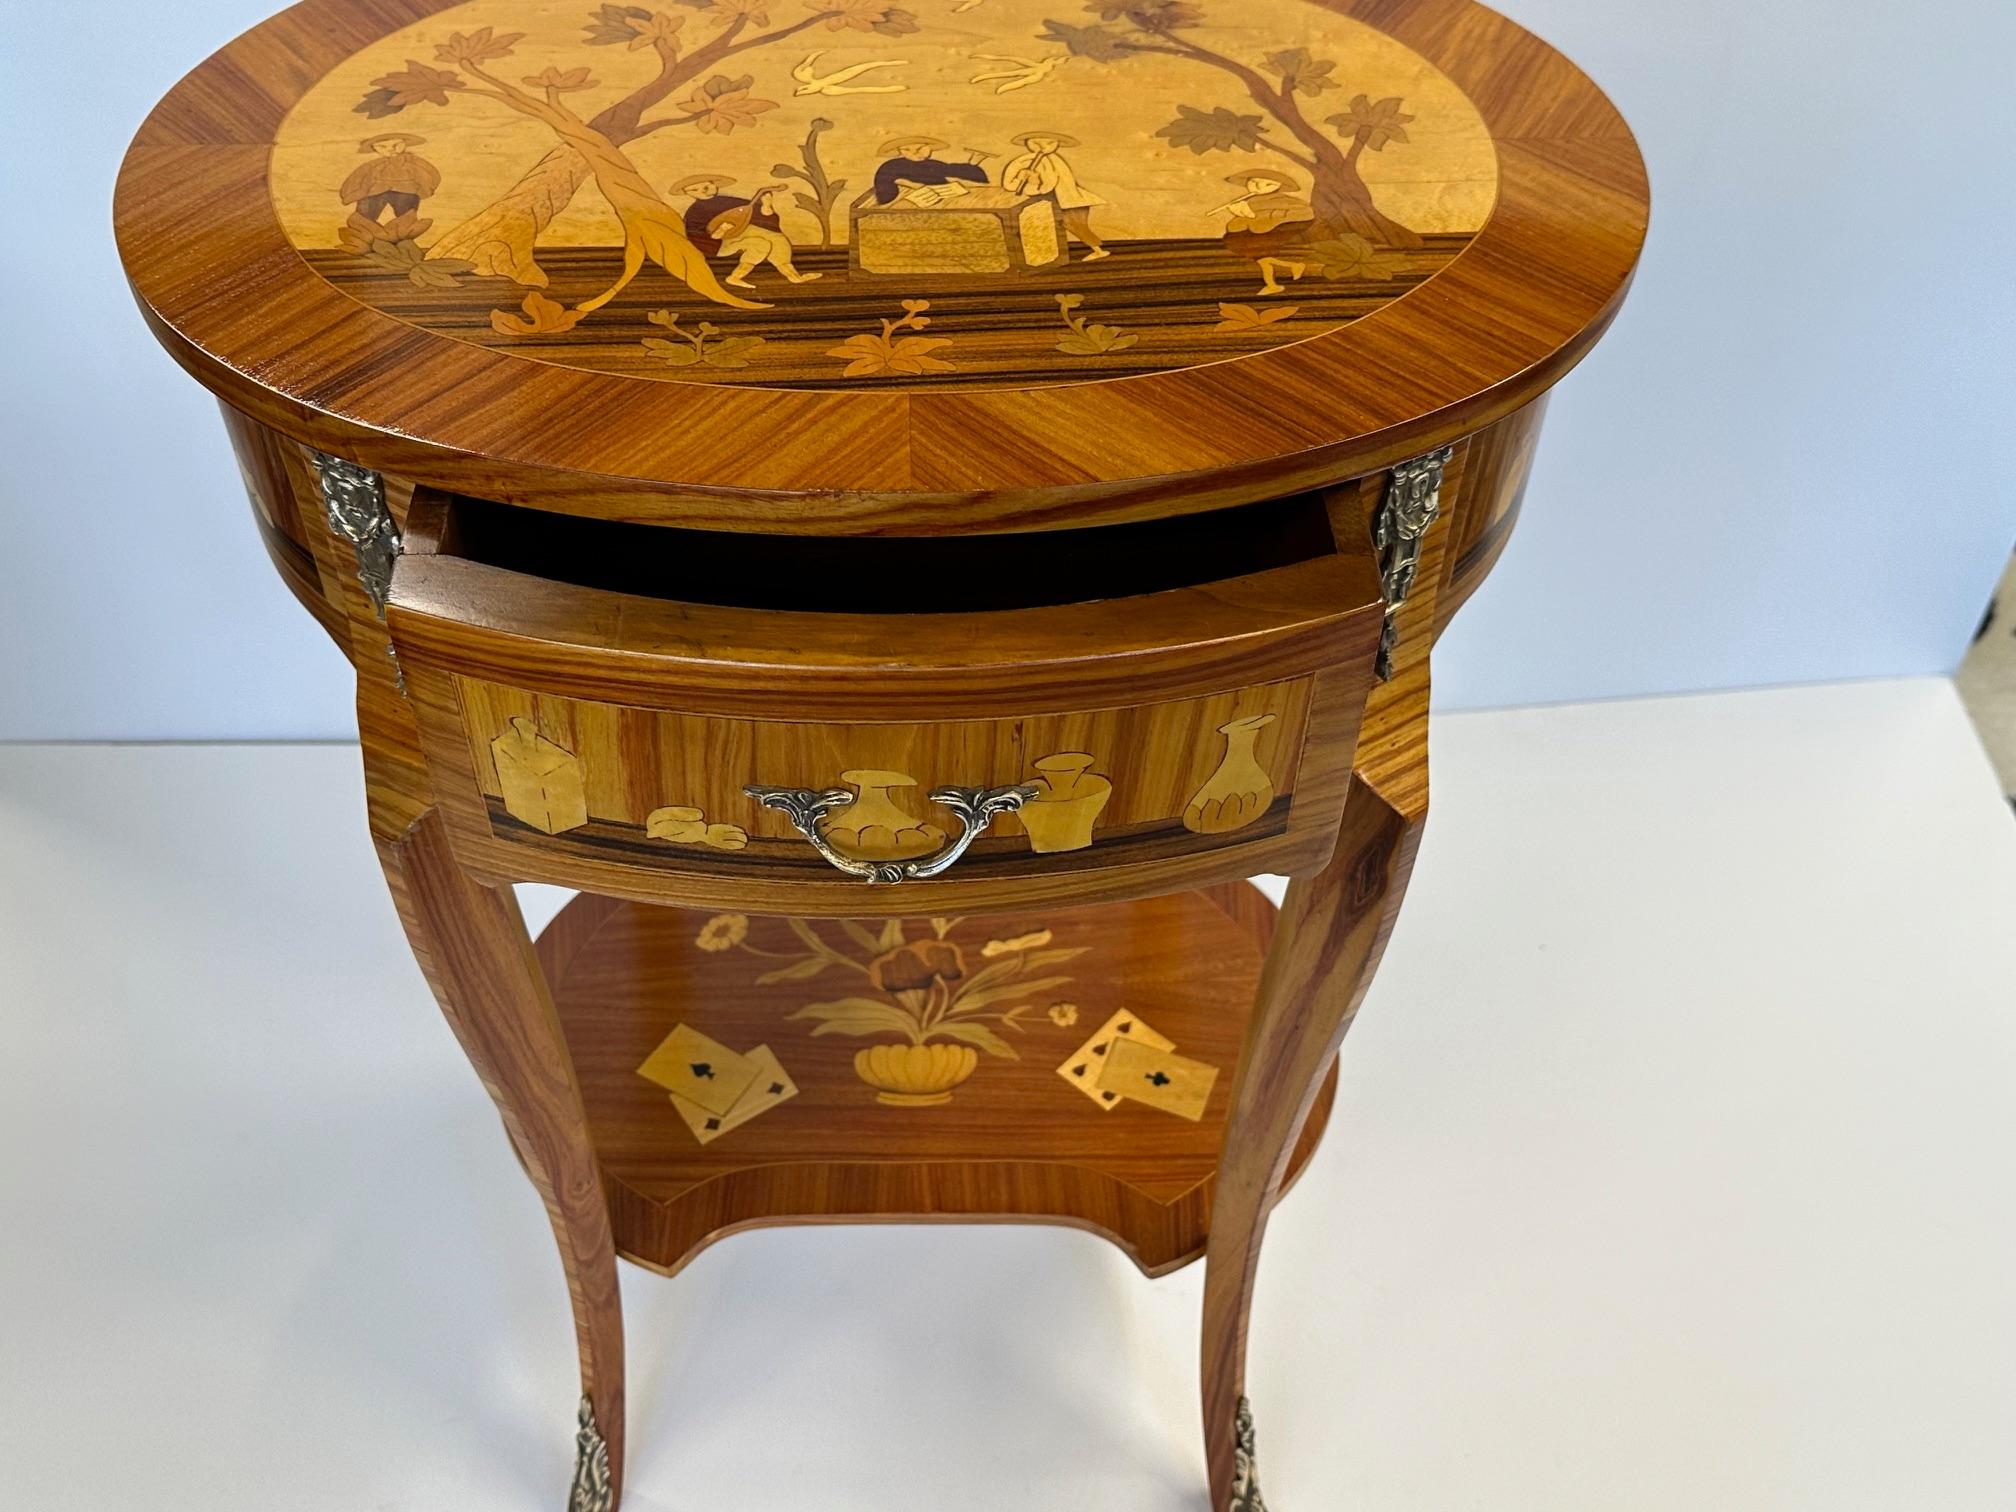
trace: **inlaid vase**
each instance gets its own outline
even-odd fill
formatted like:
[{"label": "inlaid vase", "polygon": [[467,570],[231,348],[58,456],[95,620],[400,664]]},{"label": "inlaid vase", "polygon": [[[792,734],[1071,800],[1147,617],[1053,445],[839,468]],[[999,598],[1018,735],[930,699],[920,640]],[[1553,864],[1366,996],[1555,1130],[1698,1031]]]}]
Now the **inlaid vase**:
[{"label": "inlaid vase", "polygon": [[1190,800],[1183,816],[1184,827],[1199,834],[1220,834],[1239,830],[1260,817],[1272,803],[1276,792],[1271,778],[1256,756],[1258,733],[1277,718],[1272,712],[1238,718],[1218,728],[1227,746],[1219,766]]},{"label": "inlaid vase", "polygon": [[891,795],[918,786],[917,780],[905,773],[873,769],[856,769],[841,773],[842,780],[857,791],[854,802],[829,814],[819,827],[826,839],[848,855],[877,860],[902,860],[929,854],[944,845],[944,830],[906,812]]},{"label": "inlaid vase", "polygon": [[876,1045],[857,1052],[854,1067],[861,1080],[878,1090],[877,1101],[887,1106],[912,1107],[943,1105],[951,1100],[953,1089],[973,1075],[978,1065],[978,1052],[969,1046],[936,1043],[923,1045]]}]

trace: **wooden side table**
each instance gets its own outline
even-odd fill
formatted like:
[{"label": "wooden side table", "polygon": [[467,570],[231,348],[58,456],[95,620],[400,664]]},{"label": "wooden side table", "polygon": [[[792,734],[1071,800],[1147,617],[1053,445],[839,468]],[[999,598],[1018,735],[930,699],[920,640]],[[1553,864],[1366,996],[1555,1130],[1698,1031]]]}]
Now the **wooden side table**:
[{"label": "wooden side table", "polygon": [[[666,1274],[739,1229],[830,1221],[1038,1221],[1100,1233],[1154,1277],[1206,1256],[1201,1395],[1214,1506],[1261,1507],[1245,1381],[1246,1322],[1268,1211],[1309,1160],[1329,1115],[1338,1049],[1394,922],[1426,813],[1429,649],[1501,552],[1518,513],[1548,389],[1590,348],[1620,304],[1645,232],[1648,193],[1632,135],[1595,86],[1543,43],[1470,0],[666,1],[630,6],[527,0],[306,0],[204,62],[146,120],[120,174],[116,229],[135,292],[165,348],[219,399],[274,566],[355,665],[371,832],[414,951],[550,1213],[574,1304],[583,1380],[573,1512],[617,1504],[625,1424],[617,1256]],[[527,880],[580,890],[540,939],[529,939],[509,886]],[[1279,917],[1246,877],[1292,877]]]}]

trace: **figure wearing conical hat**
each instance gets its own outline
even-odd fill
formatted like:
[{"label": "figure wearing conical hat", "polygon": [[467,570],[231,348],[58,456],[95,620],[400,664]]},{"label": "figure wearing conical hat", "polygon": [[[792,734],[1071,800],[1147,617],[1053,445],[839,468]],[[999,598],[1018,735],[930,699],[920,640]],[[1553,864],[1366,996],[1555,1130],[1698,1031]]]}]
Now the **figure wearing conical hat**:
[{"label": "figure wearing conical hat", "polygon": [[671,184],[668,189],[672,195],[690,197],[691,203],[684,212],[684,222],[688,237],[703,254],[710,257],[717,255],[721,249],[721,239],[712,235],[709,228],[723,215],[749,205],[749,199],[725,193],[737,180],[725,174],[703,172],[691,174]]},{"label": "figure wearing conical hat", "polygon": [[1246,192],[1213,212],[1230,217],[1223,238],[1227,250],[1256,263],[1263,277],[1262,295],[1286,292],[1279,275],[1285,271],[1292,282],[1305,275],[1312,235],[1317,229],[1315,212],[1292,177],[1269,170],[1253,170],[1229,176],[1227,181]]},{"label": "figure wearing conical hat", "polygon": [[670,186],[670,193],[691,197],[692,203],[683,214],[688,237],[708,257],[724,253],[736,256],[740,262],[724,281],[731,286],[753,288],[748,275],[767,261],[793,283],[816,281],[822,274],[797,270],[793,258],[793,245],[783,229],[777,196],[784,192],[783,184],[765,185],[750,199],[723,192],[736,182],[725,174],[694,173]]},{"label": "figure wearing conical hat", "polygon": [[1001,186],[1014,193],[1035,197],[1048,195],[1060,208],[1067,232],[1089,248],[1083,262],[1095,261],[1111,255],[1091,223],[1094,209],[1109,202],[1081,185],[1071,164],[1062,155],[1062,148],[1081,146],[1077,138],[1055,131],[1028,132],[1014,139],[1024,151],[1004,167]]},{"label": "figure wearing conical hat", "polygon": [[394,218],[412,211],[439,188],[442,175],[432,163],[409,150],[424,143],[424,138],[406,133],[387,133],[362,140],[358,151],[371,157],[346,178],[338,191],[339,198],[367,220],[378,221],[389,208]]},{"label": "figure wearing conical hat", "polygon": [[977,161],[960,164],[946,161],[936,156],[937,152],[950,149],[948,142],[929,136],[900,136],[884,143],[880,150],[885,159],[877,169],[874,182],[875,203],[888,205],[910,189],[929,188],[960,181],[986,185],[989,181],[986,170]]}]

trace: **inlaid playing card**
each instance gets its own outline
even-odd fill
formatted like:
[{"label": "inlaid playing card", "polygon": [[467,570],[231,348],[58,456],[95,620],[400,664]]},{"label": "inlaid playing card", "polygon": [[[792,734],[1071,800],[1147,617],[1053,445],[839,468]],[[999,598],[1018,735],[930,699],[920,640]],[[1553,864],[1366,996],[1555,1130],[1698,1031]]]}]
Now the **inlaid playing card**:
[{"label": "inlaid playing card", "polygon": [[1115,1043],[1103,1063],[1098,1086],[1102,1094],[1110,1092],[1195,1122],[1201,1121],[1219,1073],[1217,1068],[1139,1041],[1122,1040]]},{"label": "inlaid playing card", "polygon": [[1096,1105],[1109,1110],[1121,1100],[1121,1093],[1102,1090],[1099,1084],[1107,1058],[1117,1043],[1134,1042],[1164,1050],[1174,1049],[1173,1042],[1143,1023],[1137,1015],[1125,1010],[1115,1014],[1076,1052],[1057,1069],[1059,1075],[1086,1095]]},{"label": "inlaid playing card", "polygon": [[689,1026],[679,1025],[639,1068],[639,1074],[714,1115],[727,1115],[755,1080],[759,1070],[754,1060],[729,1049]]},{"label": "inlaid playing card", "polygon": [[799,1089],[768,1046],[758,1046],[749,1053],[749,1059],[757,1066],[757,1076],[727,1115],[716,1115],[676,1093],[670,1098],[680,1116],[702,1145],[709,1144],[796,1096]]}]

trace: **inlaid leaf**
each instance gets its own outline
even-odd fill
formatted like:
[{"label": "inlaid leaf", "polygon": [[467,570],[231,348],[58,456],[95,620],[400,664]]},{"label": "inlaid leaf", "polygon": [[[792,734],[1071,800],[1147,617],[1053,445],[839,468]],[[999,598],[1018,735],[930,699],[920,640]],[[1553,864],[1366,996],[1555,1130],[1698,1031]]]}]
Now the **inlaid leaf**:
[{"label": "inlaid leaf", "polygon": [[756,978],[757,985],[769,985],[780,982],[808,980],[817,976],[832,963],[822,955],[805,958],[765,972]]},{"label": "inlaid leaf", "polygon": [[1178,105],[1178,118],[1154,133],[1179,148],[1187,148],[1200,156],[1209,152],[1238,150],[1257,152],[1266,126],[1259,114],[1242,114],[1223,107],[1215,107],[1208,112],[1188,105]]},{"label": "inlaid leaf", "polygon": [[460,77],[451,71],[435,69],[409,58],[405,68],[376,78],[371,83],[385,95],[389,113],[422,102],[446,106],[448,91],[465,89],[466,85]]},{"label": "inlaid leaf", "polygon": [[807,6],[824,18],[827,30],[839,31],[851,29],[888,35],[901,35],[918,30],[918,23],[914,15],[883,0],[806,0]]},{"label": "inlaid leaf", "polygon": [[639,25],[638,34],[627,43],[627,50],[635,51],[648,46],[655,46],[668,61],[676,58],[680,50],[678,34],[686,18],[668,13],[657,13]]},{"label": "inlaid leaf", "polygon": [[747,75],[735,78],[717,74],[708,79],[680,104],[704,133],[730,134],[736,127],[751,125],[761,114],[778,108],[778,102],[752,97],[753,76]]},{"label": "inlaid leaf", "polygon": [[641,7],[612,4],[602,4],[587,24],[587,42],[591,45],[608,45],[634,42],[642,33],[642,23],[649,23],[654,13]]},{"label": "inlaid leaf", "polygon": [[600,82],[590,76],[590,71],[586,66],[564,71],[550,65],[540,74],[526,77],[521,81],[529,86],[560,92],[569,92],[595,87]]},{"label": "inlaid leaf", "polygon": [[1316,244],[1311,249],[1312,260],[1319,264],[1324,276],[1332,280],[1349,277],[1378,280],[1390,279],[1393,272],[1379,261],[1379,249],[1362,236],[1347,232]]},{"label": "inlaid leaf", "polygon": [[523,316],[504,310],[492,310],[490,320],[492,327],[500,334],[514,336],[557,333],[572,329],[583,318],[581,310],[566,307],[536,291],[527,295],[521,305]]},{"label": "inlaid leaf", "polygon": [[1299,47],[1278,51],[1268,56],[1267,61],[1270,67],[1281,74],[1283,86],[1289,93],[1316,94],[1341,87],[1332,76],[1337,65],[1334,61],[1314,59],[1306,48]]},{"label": "inlaid leaf", "polygon": [[954,1001],[953,1013],[963,1016],[995,1003],[1010,1001],[1065,986],[1073,979],[1068,976],[1053,976],[1029,981],[1015,980],[958,994]]},{"label": "inlaid leaf", "polygon": [[339,243],[351,252],[362,254],[368,252],[374,242],[386,239],[386,228],[371,218],[353,212],[338,233]]},{"label": "inlaid leaf", "polygon": [[1119,328],[1101,324],[1089,324],[1081,330],[1071,332],[1058,340],[1057,351],[1073,355],[1096,355],[1125,350],[1138,343],[1138,335],[1122,332]]},{"label": "inlaid leaf", "polygon": [[1038,41],[1063,45],[1069,53],[1102,62],[1113,62],[1125,57],[1127,50],[1121,37],[1101,27],[1081,27],[1054,20],[1045,20],[1046,31]]},{"label": "inlaid leaf", "polygon": [[424,259],[425,253],[412,241],[399,242],[382,240],[372,242],[367,251],[367,257],[389,271],[407,273]]},{"label": "inlaid leaf", "polygon": [[829,1002],[811,1004],[789,1015],[791,1021],[815,1020],[819,1026],[813,1031],[815,1037],[830,1034],[841,1034],[861,1036],[895,1032],[908,1036],[913,1035],[918,1026],[912,1017],[894,1004],[866,998],[847,998]]},{"label": "inlaid leaf", "polygon": [[830,948],[807,920],[793,916],[786,919],[787,927],[804,943],[813,950],[823,953],[829,952]]},{"label": "inlaid leaf", "polygon": [[1085,9],[1106,21],[1124,20],[1147,30],[1172,30],[1200,25],[1204,18],[1201,9],[1190,0],[1088,0]]},{"label": "inlaid leaf", "polygon": [[487,26],[468,34],[454,32],[446,42],[436,46],[437,60],[470,64],[476,64],[510,55],[516,44],[526,35],[521,32],[507,33],[501,36],[494,35],[493,28]]},{"label": "inlaid leaf", "polygon": [[[641,339],[641,344],[664,364],[673,367],[695,366],[703,360],[700,350],[689,342],[673,342],[663,338],[647,337]],[[765,981],[770,978],[758,978]]]},{"label": "inlaid leaf", "polygon": [[1269,325],[1290,319],[1299,313],[1299,306],[1270,306],[1263,308],[1248,304],[1220,303],[1219,308],[1221,320],[1213,329],[1221,333],[1233,333],[1260,330]]},{"label": "inlaid leaf", "polygon": [[1086,954],[1092,948],[1088,946],[1033,951],[1022,958],[1025,966],[1030,969],[1039,969],[1050,966],[1062,964]]},{"label": "inlaid leaf", "polygon": [[1367,151],[1381,151],[1390,143],[1407,143],[1409,138],[1404,126],[1417,118],[1401,111],[1402,97],[1388,97],[1373,103],[1364,93],[1352,98],[1348,109],[1326,120],[1343,135],[1363,138]]},{"label": "inlaid leaf", "polygon": [[743,369],[750,366],[752,358],[766,343],[765,338],[754,336],[725,337],[704,350],[703,359],[708,366],[729,370]]},{"label": "inlaid leaf", "polygon": [[420,287],[441,289],[458,287],[458,275],[473,271],[473,262],[461,259],[439,258],[426,258],[413,265],[408,274],[409,281]]},{"label": "inlaid leaf", "polygon": [[844,919],[840,921],[843,930],[856,942],[869,952],[879,954],[882,950],[876,935],[872,933],[859,921],[851,919]]},{"label": "inlaid leaf", "polygon": [[[423,218],[414,211],[408,211],[397,216],[382,227],[383,238],[394,241],[415,240],[429,229],[433,223],[431,219]],[[353,214],[352,220],[362,218]]]},{"label": "inlaid leaf", "polygon": [[947,1022],[933,1027],[929,1034],[930,1039],[949,1039],[969,1044],[992,1056],[1010,1060],[1020,1060],[1018,1052],[998,1034],[986,1025],[975,1023]]},{"label": "inlaid leaf", "polygon": [[1015,977],[1024,971],[1028,963],[1027,956],[1015,955],[998,959],[971,975],[963,985],[966,993]]},{"label": "inlaid leaf", "polygon": [[896,342],[889,358],[889,370],[897,373],[916,374],[957,371],[955,365],[930,354],[953,345],[949,339],[911,336]]}]

